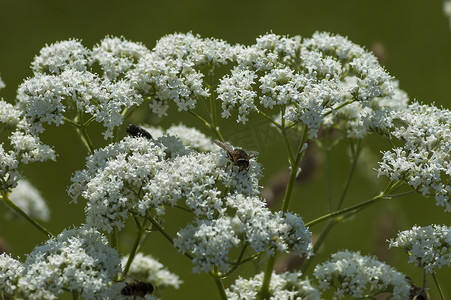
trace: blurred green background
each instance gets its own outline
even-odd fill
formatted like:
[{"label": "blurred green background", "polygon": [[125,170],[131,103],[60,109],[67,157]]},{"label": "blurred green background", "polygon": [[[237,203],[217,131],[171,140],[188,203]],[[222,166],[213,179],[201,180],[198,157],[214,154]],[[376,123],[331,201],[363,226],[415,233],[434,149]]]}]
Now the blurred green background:
[{"label": "blurred green background", "polygon": [[[31,76],[30,63],[39,50],[47,44],[70,38],[81,39],[86,47],[91,47],[107,35],[123,36],[132,41],[139,41],[151,49],[159,38],[170,33],[191,31],[205,37],[221,38],[231,43],[252,44],[259,35],[272,31],[277,34],[309,37],[316,31],[326,31],[347,36],[354,42],[370,49],[383,48],[385,68],[400,81],[400,86],[413,99],[450,108],[451,64],[451,32],[448,19],[443,15],[441,1],[412,0],[408,1],[363,1],[359,0],[339,1],[267,1],[205,1],[156,1],[146,0],[112,1],[80,0],[76,1],[0,0],[0,74],[7,87],[0,91],[0,96],[10,102],[14,101],[16,88],[26,77]],[[387,250],[385,239],[395,236],[397,230],[405,230],[416,224],[423,226],[433,223],[450,225],[449,216],[433,204],[434,200],[414,197],[381,203],[364,211],[353,219],[334,228],[313,263],[324,261],[334,252],[340,249],[360,250],[364,254],[376,254],[410,276],[420,285],[422,281],[422,272],[407,263],[407,257],[398,249]],[[56,234],[66,228],[83,222],[83,205],[70,203],[66,191],[72,172],[83,168],[86,152],[70,126],[50,128],[43,137],[45,142],[54,146],[59,155],[57,163],[35,164],[25,169],[24,173],[48,201],[52,213],[48,228]],[[158,234],[150,235],[144,250],[154,255],[171,270],[179,274],[185,283],[178,291],[169,289],[164,292],[162,299],[218,299],[214,281],[205,275],[191,274],[191,262],[179,254]],[[292,209],[309,221],[327,212],[326,172],[322,165],[308,184],[298,185]],[[8,223],[0,222],[0,235],[7,241],[13,254],[22,257],[45,239],[42,234],[21,220],[14,220]],[[352,184],[345,206],[373,197],[383,188],[385,182],[383,178],[374,181],[375,171],[363,169]],[[274,138],[272,143],[260,143],[255,150],[260,151],[265,170],[262,185],[268,183],[272,175],[287,167],[285,156],[280,156],[279,140]],[[333,198],[337,200],[349,168],[345,144],[332,154]],[[200,126],[195,120],[187,119],[188,115],[175,113],[157,123],[165,127],[186,119],[187,125]],[[447,295],[451,295],[451,271],[447,267],[437,273]],[[124,251],[133,239],[133,229],[121,239]],[[230,140],[234,143],[233,122],[223,123],[222,128],[229,128]],[[247,266],[241,273],[244,277],[252,274],[254,266]],[[432,279],[428,276],[428,285],[432,287],[431,299],[437,299]],[[173,233],[182,225],[167,222],[169,231]],[[376,160],[380,155],[377,147],[372,153]],[[322,225],[316,225],[311,231],[318,233]],[[98,147],[103,146],[105,141],[98,139]],[[225,281],[227,286],[235,279],[231,278]]]}]

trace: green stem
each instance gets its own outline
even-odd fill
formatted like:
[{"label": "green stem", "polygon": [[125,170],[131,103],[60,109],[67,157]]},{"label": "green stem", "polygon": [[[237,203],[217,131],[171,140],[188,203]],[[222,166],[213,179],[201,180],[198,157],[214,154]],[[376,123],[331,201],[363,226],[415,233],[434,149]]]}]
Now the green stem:
[{"label": "green stem", "polygon": [[282,131],[283,127],[280,124],[273,120],[274,119],[262,111],[260,110],[257,111],[257,112],[264,117],[270,121],[271,123]]},{"label": "green stem", "polygon": [[300,162],[306,150],[302,151],[301,150],[307,139],[307,134],[308,128],[304,128],[303,136],[302,137],[298,147],[296,158],[293,162],[293,163],[290,167],[290,175],[289,180],[285,194],[282,206],[282,210],[283,212],[287,212],[291,201],[291,198],[296,178],[298,174],[298,170]]},{"label": "green stem", "polygon": [[[174,245],[173,239],[152,217],[148,216],[146,216],[146,217],[158,231],[160,231],[161,234],[173,245]],[[191,260],[193,260],[193,256],[188,253],[185,252],[184,255],[188,257]]]},{"label": "green stem", "polygon": [[[262,284],[262,287],[259,295],[259,299],[268,299],[269,297],[269,286],[276,258],[277,251],[275,251],[274,255],[269,257],[266,268]],[[270,274],[269,276],[266,274]]]},{"label": "green stem", "polygon": [[433,278],[438,290],[442,300],[446,300],[446,298],[442,289],[440,285],[436,276],[435,272],[433,272],[432,275]]},{"label": "green stem", "polygon": [[223,283],[220,277],[218,276],[219,272],[218,267],[215,266],[214,269],[212,276],[215,282],[218,289],[218,291],[222,300],[226,300],[228,299],[227,297]]},{"label": "green stem", "polygon": [[93,153],[94,151],[94,147],[88,133],[87,134],[86,125],[84,122],[84,119],[82,111],[80,114],[81,127],[80,125],[79,132],[80,130],[82,140],[85,145],[88,149],[90,153]]},{"label": "green stem", "polygon": [[196,113],[190,110],[189,112],[195,117],[203,123],[203,124],[214,132],[220,141],[224,142],[225,140],[217,127],[211,124],[206,120],[202,117]]},{"label": "green stem", "polygon": [[358,145],[357,151],[353,151],[352,161],[351,168],[348,175],[346,180],[345,185],[341,194],[337,208],[338,209],[340,209],[343,203],[349,189],[351,181],[355,172],[359,156],[361,152],[362,147],[360,142]]},{"label": "green stem", "polygon": [[145,231],[143,227],[146,220],[144,220],[143,224],[140,224],[139,221],[136,216],[133,216],[134,219],[137,226],[137,228],[136,237],[133,245],[131,249],[125,266],[124,267],[123,272],[122,272],[124,277],[126,277],[129,271],[129,269],[139,249],[143,234]]},{"label": "green stem", "polygon": [[350,100],[348,101],[343,103],[334,108],[332,108],[334,109],[324,114],[324,117],[330,114],[334,111],[338,110],[343,107],[354,102],[354,100]]},{"label": "green stem", "polygon": [[217,276],[221,278],[225,278],[229,275],[241,265],[241,261],[246,249],[248,245],[248,243],[246,243],[243,247],[236,262],[232,264],[233,266],[230,270],[225,273],[224,273]]},{"label": "green stem", "polygon": [[110,246],[117,250],[118,250],[118,249],[117,228],[115,227],[113,227],[113,231],[110,236]]},{"label": "green stem", "polygon": [[2,197],[5,202],[9,206],[15,211],[22,216],[34,226],[48,237],[50,236],[51,237],[55,238],[57,237],[53,234],[43,226],[36,221],[35,219],[30,216],[14,203],[10,200],[8,195],[5,193],[3,193]]},{"label": "green stem", "polygon": [[325,150],[326,156],[326,163],[325,161],[326,167],[327,187],[328,194],[327,192],[329,210],[330,212],[333,211],[332,204],[332,184],[331,165],[331,161],[330,152],[331,152],[330,148],[328,148]]},{"label": "green stem", "polygon": [[314,258],[320,247],[333,227],[337,222],[337,221],[333,219],[328,221],[321,231],[314,245],[312,250],[313,254],[310,258],[306,259],[304,263],[302,264],[301,271],[302,274],[305,274],[306,271]]},{"label": "green stem", "polygon": [[[290,174],[289,179],[285,193],[281,211],[287,212],[290,205],[291,199],[296,178],[298,174],[298,170],[300,161],[305,151],[301,151],[301,150],[307,139],[308,128],[305,126],[301,140],[299,144],[295,160],[290,162]],[[274,255],[269,258],[267,264],[262,284],[261,290],[259,295],[259,299],[267,299],[269,296],[269,284],[271,279],[276,258],[277,254],[277,251],[275,251]]]},{"label": "green stem", "polygon": [[74,291],[72,291],[72,299],[75,300],[79,300],[80,298],[80,296],[78,292]]},{"label": "green stem", "polygon": [[390,199],[390,197],[386,196],[385,197],[382,193],[372,198],[363,202],[344,209],[330,213],[329,213],[311,221],[306,223],[305,225],[306,227],[310,227],[328,219],[338,216],[340,216],[349,212],[358,211],[371,205],[375,203],[379,200],[386,199]]}]

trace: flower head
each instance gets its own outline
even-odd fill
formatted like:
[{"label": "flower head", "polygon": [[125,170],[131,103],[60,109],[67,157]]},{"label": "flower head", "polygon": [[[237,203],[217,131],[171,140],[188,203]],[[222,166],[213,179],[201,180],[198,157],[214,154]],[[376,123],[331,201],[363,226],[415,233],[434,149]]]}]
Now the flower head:
[{"label": "flower head", "polygon": [[378,169],[378,175],[383,175],[394,181],[398,180],[403,181],[424,196],[433,196],[437,206],[444,206],[445,211],[451,211],[451,203],[448,198],[451,191],[451,167],[449,154],[451,150],[451,112],[446,109],[441,109],[431,105],[424,105],[414,102],[409,105],[407,110],[399,111],[391,111],[391,117],[394,125],[388,130],[390,138],[395,138],[402,142],[401,146],[383,152],[383,156]]},{"label": "flower head", "polygon": [[[290,273],[277,274],[272,274],[269,289],[270,295],[268,299],[275,300],[303,299],[308,300],[321,300],[321,294],[318,289],[311,285],[309,279],[301,280],[301,273]],[[249,300],[256,299],[259,292],[260,291],[264,273],[260,273],[252,278],[246,279],[239,277],[226,291],[228,299],[235,300],[247,299]]]},{"label": "flower head", "polygon": [[[293,214],[273,213],[265,207],[265,202],[259,197],[260,191],[258,181],[261,176],[261,166],[252,159],[247,173],[239,172],[235,169],[227,167],[228,161],[226,152],[214,146],[215,152],[200,153],[182,143],[180,139],[169,135],[163,135],[153,140],[139,137],[126,137],[120,142],[95,151],[87,160],[86,169],[76,172],[72,179],[73,183],[69,189],[69,193],[76,202],[80,198],[87,199],[86,216],[88,225],[110,232],[115,227],[122,229],[126,219],[131,215],[147,218],[157,216],[160,221],[164,219],[167,206],[183,206],[194,214],[192,221],[179,231],[173,245],[181,252],[192,254],[196,272],[208,272],[213,264],[219,267],[222,272],[230,269],[228,256],[232,248],[239,246],[242,242],[248,242],[254,251],[267,251],[271,256],[277,250],[283,252],[292,251],[301,255],[310,253],[310,233],[299,216]],[[194,132],[184,128],[182,132],[189,134]],[[189,135],[182,138],[189,141]]]},{"label": "flower head", "polygon": [[95,230],[82,227],[77,229],[65,230],[55,238],[48,240],[44,245],[38,246],[29,254],[23,264],[4,254],[0,256],[0,267],[2,271],[0,277],[0,284],[8,294],[15,295],[29,299],[56,299],[59,294],[65,291],[71,291],[79,293],[85,299],[102,299],[111,296],[111,289],[109,285],[120,271],[120,261],[118,253],[108,246],[106,238]]},{"label": "flower head", "polygon": [[8,295],[14,295],[18,287],[18,281],[22,274],[24,268],[22,264],[17,260],[13,258],[9,255],[3,252],[0,256],[0,290]]},{"label": "flower head", "polygon": [[[166,287],[171,286],[177,289],[183,283],[176,274],[169,272],[158,260],[154,258],[150,255],[144,255],[139,252],[137,252],[130,267],[128,275],[145,282],[150,282],[156,287]],[[126,265],[128,259],[128,255],[122,258],[122,266]]]},{"label": "flower head", "polygon": [[428,225],[430,226],[423,227],[415,226],[410,230],[399,232],[397,238],[389,241],[389,247],[399,247],[409,254],[409,262],[414,264],[418,267],[424,268],[426,272],[433,273],[435,268],[440,268],[443,266],[451,266],[451,227],[436,225]]},{"label": "flower head", "polygon": [[49,217],[49,210],[45,201],[42,197],[39,191],[28,181],[24,179],[19,180],[17,185],[12,191],[10,195],[10,200],[14,202],[18,206],[26,213],[32,217],[45,221],[48,221]]},{"label": "flower head", "polygon": [[393,268],[379,261],[375,258],[370,256],[363,256],[358,252],[352,252],[345,250],[333,254],[331,259],[328,261],[316,266],[314,272],[314,276],[319,280],[319,289],[326,290],[330,288],[335,289],[335,294],[340,300],[346,296],[358,298],[374,296],[380,293],[390,292],[393,299],[408,299],[411,286],[404,275]]},{"label": "flower head", "polygon": [[378,63],[373,55],[343,37],[326,33],[315,33],[312,38],[288,37],[279,36],[271,33],[258,38],[256,44],[249,47],[235,47],[233,59],[237,62],[237,66],[232,69],[231,74],[221,78],[217,89],[218,97],[222,102],[222,117],[230,117],[233,110],[238,112],[237,122],[246,123],[251,112],[267,108],[272,109],[277,107],[285,120],[306,125],[310,138],[316,137],[320,125],[335,124],[329,119],[341,114],[341,108],[353,103],[357,106],[366,107],[382,98],[390,98],[398,91],[396,83]]}]

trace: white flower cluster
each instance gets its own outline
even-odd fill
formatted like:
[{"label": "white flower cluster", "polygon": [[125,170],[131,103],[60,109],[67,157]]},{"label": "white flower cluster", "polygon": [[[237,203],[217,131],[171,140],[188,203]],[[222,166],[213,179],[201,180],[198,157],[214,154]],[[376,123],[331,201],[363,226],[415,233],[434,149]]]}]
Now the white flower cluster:
[{"label": "white flower cluster", "polygon": [[[187,147],[176,137],[164,135],[154,140],[128,137],[117,143],[95,151],[87,160],[86,169],[74,173],[69,193],[75,202],[80,197],[87,199],[86,214],[88,225],[110,232],[115,228],[121,229],[130,214],[144,217],[156,214],[161,220],[164,216],[167,206],[181,206],[189,209],[193,214],[193,221],[178,232],[174,244],[180,252],[192,254],[196,272],[209,272],[213,263],[223,271],[227,271],[229,267],[229,251],[243,242],[248,242],[255,251],[266,251],[271,255],[276,249],[284,252],[293,251],[301,255],[310,253],[310,233],[300,217],[292,214],[272,213],[266,208],[263,200],[257,197],[260,193],[258,181],[261,176],[260,165],[251,159],[248,173],[238,172],[236,168],[226,168],[228,162],[226,153],[217,147],[217,152],[199,153]],[[236,214],[238,219],[232,218]]]},{"label": "white flower cluster", "polygon": [[0,144],[0,190],[4,191],[8,191],[12,188],[16,187],[18,182],[22,177],[17,168],[22,164],[28,164],[34,162],[43,162],[49,160],[55,160],[56,156],[53,149],[40,141],[39,137],[24,133],[20,131],[15,131],[9,137],[11,145],[13,149],[8,151],[4,151],[4,143]]},{"label": "white flower cluster", "polygon": [[[92,50],[87,49],[77,40],[64,41],[53,44],[42,49],[39,56],[35,57],[32,65],[35,76],[24,81],[18,89],[17,106],[23,113],[25,118],[22,127],[34,133],[40,133],[44,131],[43,123],[59,125],[64,124],[64,118],[71,119],[81,114],[90,114],[107,128],[104,134],[105,138],[112,137],[113,129],[122,124],[123,120],[122,112],[126,109],[142,103],[142,97],[133,87],[130,81],[124,79],[126,73],[137,60],[150,51],[143,46],[122,39],[107,37]],[[103,75],[88,71],[97,63],[101,66]]]},{"label": "white flower cluster", "polygon": [[436,225],[428,225],[430,226],[423,227],[415,226],[410,230],[399,232],[397,238],[389,240],[389,247],[400,247],[409,254],[409,262],[414,264],[418,267],[424,268],[426,272],[433,273],[435,268],[440,268],[443,266],[451,266],[451,227]]},{"label": "white flower cluster", "polygon": [[[350,108],[343,111],[345,121],[349,111],[353,111],[352,120],[361,131],[353,134],[362,138],[362,122],[385,105],[380,99],[389,99],[391,103],[398,103],[396,95],[399,91],[397,84],[379,65],[375,57],[359,46],[340,36],[326,33],[315,33],[312,38],[303,40],[299,37],[284,37],[270,33],[259,37],[254,45],[248,47],[240,45],[232,46],[221,40],[200,37],[190,33],[168,35],[159,40],[152,51],[141,44],[128,41],[123,38],[107,37],[91,50],[86,48],[77,40],[62,41],[43,48],[32,64],[35,76],[25,81],[18,89],[18,106],[25,118],[25,126],[37,134],[44,130],[43,123],[61,125],[65,118],[71,119],[83,113],[91,115],[106,127],[104,138],[111,138],[115,127],[121,125],[124,111],[148,101],[152,111],[160,116],[166,115],[170,103],[176,103],[179,112],[194,109],[198,100],[208,98],[214,90],[223,107],[222,117],[229,117],[234,110],[238,112],[237,122],[247,123],[250,112],[259,110],[259,106],[271,109],[277,106],[286,120],[304,124],[308,127],[310,137],[315,137],[321,124],[336,124],[335,119],[343,107],[354,103]],[[214,69],[229,63],[234,66],[230,72],[221,78],[217,87],[211,80]]]},{"label": "white flower cluster", "polygon": [[[150,255],[144,255],[138,251],[135,256],[129,270],[128,275],[145,282],[149,282],[153,284],[156,288],[162,287],[166,287],[171,286],[177,289],[183,283],[176,274],[170,272],[157,260]],[[127,262],[128,256],[122,257],[122,266],[125,266]]]},{"label": "white flower cluster", "polygon": [[13,105],[3,100],[0,100],[0,123],[2,123],[9,127],[11,127],[16,126],[19,122],[22,115],[22,112],[14,107]]},{"label": "white flower cluster", "polygon": [[121,270],[119,255],[116,251],[108,246],[106,238],[95,230],[83,228],[65,230],[55,239],[50,239],[43,246],[38,246],[28,255],[26,260],[23,264],[16,260],[4,254],[0,258],[0,267],[2,271],[0,277],[0,284],[6,293],[27,299],[56,299],[59,294],[65,291],[77,292],[85,299],[102,299],[111,296],[111,289],[109,285]]},{"label": "white flower cluster", "polygon": [[18,281],[20,277],[24,270],[23,265],[17,260],[13,258],[9,255],[3,252],[0,256],[0,291],[8,295],[14,295],[18,289]]},{"label": "white flower cluster", "polygon": [[211,139],[197,129],[188,127],[180,123],[181,124],[171,126],[165,130],[159,127],[151,127],[141,126],[151,134],[153,138],[157,138],[161,137],[165,134],[175,136],[181,140],[185,146],[191,149],[195,150],[199,152],[208,152],[215,151],[218,149],[217,145],[212,143]]},{"label": "white flower cluster", "polygon": [[12,191],[9,197],[11,201],[19,207],[26,213],[30,216],[44,221],[48,221],[49,217],[49,210],[45,201],[42,197],[39,191],[28,181],[24,179],[19,180],[17,185]]},{"label": "white flower cluster", "polygon": [[[149,105],[153,112],[160,116],[167,115],[167,110],[171,102],[175,103],[180,111],[185,111],[194,108],[198,99],[209,97],[210,93],[208,86],[204,82],[205,75],[202,71],[206,69],[213,70],[216,66],[220,66],[227,63],[232,55],[231,49],[230,45],[223,41],[215,39],[203,39],[190,33],[186,34],[174,34],[166,36],[159,40],[152,52],[141,59],[134,70],[127,75],[128,80],[133,83],[135,88],[143,95],[143,98],[150,98]],[[209,85],[213,84],[209,81]]]},{"label": "white flower cluster", "polygon": [[[250,112],[259,110],[256,102],[263,107],[271,109],[278,106],[285,119],[293,122],[305,124],[309,130],[309,137],[314,138],[321,124],[329,122],[341,112],[340,108],[355,102],[354,107],[369,107],[372,102],[381,98],[391,97],[398,90],[396,82],[380,67],[375,57],[359,46],[352,43],[347,39],[338,35],[334,36],[327,33],[315,33],[312,38],[302,40],[298,37],[284,37],[273,34],[268,34],[258,38],[256,44],[248,47],[235,46],[233,59],[238,65],[232,69],[231,74],[223,77],[217,89],[218,97],[222,102],[223,117],[229,117],[234,109],[238,112],[237,122],[247,123]],[[323,120],[326,114],[330,115],[327,121]]]},{"label": "white flower cluster", "polygon": [[[308,278],[304,280],[301,279],[301,273],[286,273],[278,274],[273,273],[271,279],[270,285],[269,286],[270,300],[289,300],[293,299],[306,300],[321,300],[321,293],[316,288],[312,286]],[[240,277],[225,291],[229,300],[250,300],[257,299],[257,296],[260,291],[264,273],[260,273],[253,277],[254,278],[246,279]]]},{"label": "white flower cluster", "polygon": [[44,145],[38,137],[31,134],[25,130],[21,132],[20,128],[25,128],[23,117],[24,113],[17,105],[13,105],[3,100],[0,100],[0,127],[13,128],[17,126],[19,130],[14,131],[9,135],[10,144],[9,146],[2,142],[0,145],[0,191],[9,192],[11,188],[16,187],[18,182],[22,177],[18,169],[21,164],[27,164],[38,161],[41,162],[48,160],[55,160],[55,152],[51,147]]},{"label": "white flower cluster", "polygon": [[447,212],[451,211],[450,195],[451,191],[451,166],[449,154],[451,150],[451,112],[446,109],[441,109],[431,105],[424,105],[414,102],[408,106],[408,110],[400,111],[393,111],[391,117],[396,125],[391,129],[390,136],[401,141],[403,145],[384,152],[382,160],[379,164],[378,175],[387,176],[391,181],[402,180],[424,196],[435,196],[436,206],[443,206]]},{"label": "white flower cluster", "polygon": [[347,296],[358,298],[370,298],[380,293],[388,292],[392,294],[391,299],[396,299],[400,300],[409,299],[409,295],[411,286],[404,275],[393,268],[379,261],[375,258],[370,256],[363,256],[358,252],[353,252],[347,250],[334,253],[331,259],[315,267],[314,276],[319,280],[319,288],[322,290],[335,289],[335,296],[341,299]]}]

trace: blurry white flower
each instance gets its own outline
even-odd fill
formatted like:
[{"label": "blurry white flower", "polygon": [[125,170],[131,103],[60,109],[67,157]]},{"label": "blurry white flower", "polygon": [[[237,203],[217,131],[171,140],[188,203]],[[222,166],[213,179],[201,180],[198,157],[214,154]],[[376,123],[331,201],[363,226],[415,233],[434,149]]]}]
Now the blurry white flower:
[{"label": "blurry white flower", "polygon": [[13,202],[19,207],[26,213],[32,217],[45,221],[48,221],[49,217],[49,210],[45,201],[42,197],[39,191],[28,181],[24,179],[19,180],[17,185],[12,191],[9,198]]},{"label": "blurry white flower", "polygon": [[435,270],[444,266],[451,266],[451,227],[436,225],[428,225],[430,226],[423,227],[415,226],[410,230],[399,232],[397,238],[389,241],[389,247],[401,247],[409,256],[409,263],[413,263],[418,267],[424,268],[426,272],[433,273]]},{"label": "blurry white flower", "polygon": [[[128,273],[131,277],[143,281],[152,283],[158,290],[158,287],[166,287],[171,286],[177,289],[183,283],[176,274],[170,272],[157,260],[150,255],[144,255],[138,251],[135,256]],[[127,262],[128,256],[126,256],[121,259],[122,263],[122,266],[125,266]]]},{"label": "blurry white flower", "polygon": [[4,88],[6,86],[4,82],[0,76],[0,89]]},{"label": "blurry white flower", "polygon": [[447,16],[449,19],[449,24],[451,29],[451,0],[444,0],[443,3],[443,11],[446,17]]},{"label": "blurry white flower", "polygon": [[371,256],[363,256],[358,252],[353,252],[346,250],[332,254],[332,258],[328,261],[316,266],[314,270],[314,276],[319,280],[319,288],[322,290],[327,290],[331,288],[335,290],[335,296],[341,299],[347,296],[358,298],[369,297],[374,296],[380,293],[388,292],[392,294],[392,299],[396,299],[401,300],[408,299],[411,286],[404,275],[388,265],[379,261],[375,258]]},{"label": "blurry white flower", "polygon": [[[308,278],[302,281],[300,273],[286,273],[278,274],[272,273],[271,280],[269,287],[269,299],[274,300],[289,300],[293,299],[312,300],[321,300],[321,293],[316,288],[312,286]],[[264,273],[260,273],[249,279],[245,279],[240,277],[225,291],[229,300],[240,300],[244,299],[249,300],[257,299],[257,296],[260,291]]]},{"label": "blurry white flower", "polygon": [[170,135],[175,136],[180,139],[185,146],[196,151],[201,152],[213,151],[218,150],[218,146],[213,143],[212,139],[197,129],[185,126],[185,125],[181,123],[177,125],[171,125],[167,130],[163,130],[161,127],[150,127],[144,126],[142,127],[151,134],[153,138],[157,138],[161,137],[166,134]]}]

